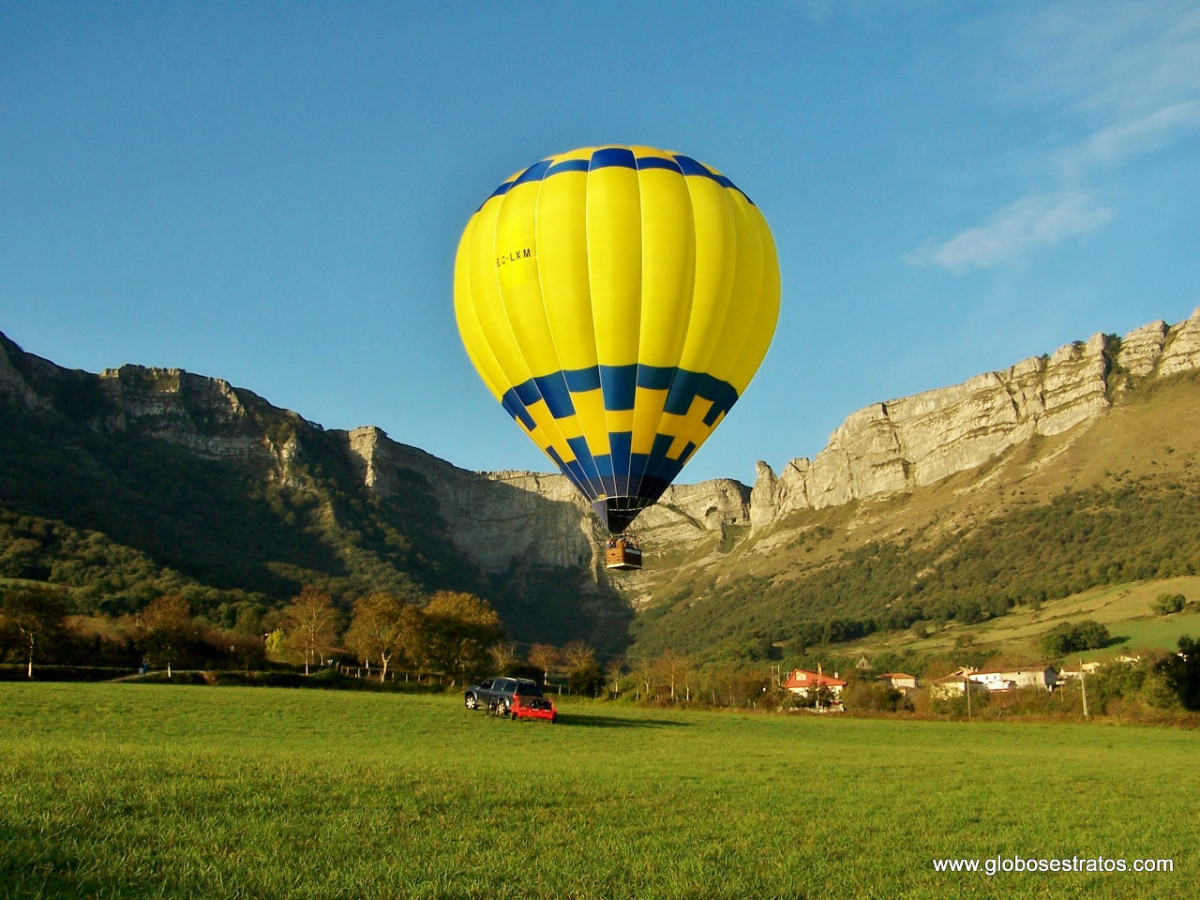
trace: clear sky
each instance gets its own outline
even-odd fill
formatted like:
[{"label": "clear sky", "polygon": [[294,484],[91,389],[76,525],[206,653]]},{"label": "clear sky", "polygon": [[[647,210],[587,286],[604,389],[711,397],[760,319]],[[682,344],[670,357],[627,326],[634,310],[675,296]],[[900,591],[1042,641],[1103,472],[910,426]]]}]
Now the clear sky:
[{"label": "clear sky", "polygon": [[687,154],[721,169],[762,208],[779,246],[784,301],[774,343],[748,392],[679,478],[688,483],[723,475],[752,483],[756,458],[780,469],[791,457],[816,455],[845,416],[868,404],[956,383],[1102,331],[1122,333],[1153,320],[1182,321],[1200,304],[1200,5],[1195,2],[995,2],[876,0],[689,2],[76,2],[0,0],[0,329],[30,352],[92,372],[131,361],[221,377],[332,429],[371,424],[466,469],[553,468],[483,388],[458,340],[452,309],[452,259],[467,217],[505,177],[549,154],[601,143],[643,143]]}]

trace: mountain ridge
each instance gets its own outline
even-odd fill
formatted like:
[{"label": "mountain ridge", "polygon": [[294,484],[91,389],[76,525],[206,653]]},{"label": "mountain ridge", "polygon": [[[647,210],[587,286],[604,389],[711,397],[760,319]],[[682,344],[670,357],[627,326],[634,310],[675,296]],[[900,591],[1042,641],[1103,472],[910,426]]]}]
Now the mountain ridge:
[{"label": "mountain ridge", "polygon": [[[125,478],[131,497],[148,493],[138,478],[169,486],[166,459],[221,467],[220,492],[292,547],[290,558],[258,561],[265,602],[306,578],[332,578],[350,595],[383,585],[417,594],[452,584],[491,596],[520,640],[585,638],[620,650],[683,601],[695,605],[697,595],[759,580],[776,591],[800,576],[809,577],[868,540],[890,540],[927,525],[887,526],[889,504],[907,515],[941,493],[938,529],[971,528],[1001,508],[980,501],[987,485],[1050,467],[1127,397],[1200,368],[1199,311],[1173,327],[1157,320],[1120,337],[1101,334],[958,384],[872,405],[850,414],[815,459],[792,459],[779,474],[760,460],[753,487],[728,478],[673,486],[637,522],[648,554],[644,572],[611,574],[602,567],[600,525],[564,476],[520,471],[474,473],[392,439],[376,426],[330,431],[227,381],[175,370],[128,365],[94,374],[63,368],[25,351],[0,333],[0,389],[10,438],[3,448],[10,478],[0,496],[12,517],[39,515],[57,521],[65,506],[19,485],[22,469],[35,481],[64,483],[103,526],[102,486]],[[17,570],[12,534],[0,538],[0,576]],[[120,475],[122,452],[151,457],[141,474]],[[141,523],[124,536],[163,556],[162,542],[138,535],[151,526]],[[187,562],[179,548],[163,557],[173,564]],[[47,550],[41,572],[56,565]],[[187,476],[212,480],[207,468]],[[232,551],[218,547],[214,561]]]}]

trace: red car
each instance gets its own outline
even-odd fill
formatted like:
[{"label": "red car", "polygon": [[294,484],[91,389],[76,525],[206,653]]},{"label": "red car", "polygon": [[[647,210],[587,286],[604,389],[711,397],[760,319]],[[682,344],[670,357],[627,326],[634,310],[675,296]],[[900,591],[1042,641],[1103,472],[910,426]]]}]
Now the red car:
[{"label": "red car", "polygon": [[557,712],[552,701],[548,698],[535,696],[528,697],[517,694],[513,697],[509,711],[513,720],[524,718],[546,719],[553,723],[557,722]]}]

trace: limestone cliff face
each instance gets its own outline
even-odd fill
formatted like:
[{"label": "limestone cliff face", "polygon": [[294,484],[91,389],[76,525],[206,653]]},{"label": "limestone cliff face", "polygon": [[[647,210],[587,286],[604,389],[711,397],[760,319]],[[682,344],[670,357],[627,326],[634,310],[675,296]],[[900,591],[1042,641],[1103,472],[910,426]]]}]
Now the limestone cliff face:
[{"label": "limestone cliff face", "polygon": [[99,373],[99,389],[105,401],[91,423],[95,429],[111,433],[132,431],[182,446],[203,457],[228,459],[244,462],[276,462],[278,455],[268,436],[253,419],[239,393],[226,381],[191,374],[181,370],[127,365]]},{"label": "limestone cliff face", "polygon": [[453,542],[487,572],[502,572],[518,561],[538,565],[571,568],[589,565],[593,554],[589,524],[583,515],[584,507],[571,484],[562,475],[543,475],[521,472],[475,473],[460,469],[418,449],[394,442],[380,429],[368,426],[346,433],[347,445],[367,485],[386,498],[402,489],[402,471],[415,472],[428,483]]},{"label": "limestone cliff face", "polygon": [[851,414],[832,435],[829,444],[814,460],[792,459],[779,475],[760,461],[751,500],[751,522],[757,530],[766,527],[793,510],[824,508],[871,497],[909,491],[978,466],[1037,435],[1058,435],[1101,415],[1110,407],[1109,390],[1128,388],[1131,378],[1164,376],[1200,367],[1200,312],[1171,329],[1162,322],[1151,323],[1118,340],[1098,333],[1086,342],[1066,345],[1049,357],[1029,358],[1003,371],[982,374],[961,384],[870,406]]},{"label": "limestone cliff face", "polygon": [[345,460],[345,470],[383,498],[415,491],[434,504],[455,547],[487,573],[504,573],[526,567],[551,567],[576,572],[583,585],[612,585],[635,605],[648,600],[671,571],[707,566],[747,538],[764,549],[789,537],[777,528],[763,544],[762,537],[790,513],[908,492],[986,463],[1038,435],[1057,435],[1082,426],[1107,412],[1114,392],[1136,387],[1139,382],[1200,368],[1200,310],[1176,326],[1154,321],[1119,339],[1100,335],[957,385],[868,406],[848,416],[815,459],[794,458],[778,473],[760,461],[753,489],[728,479],[672,487],[635,523],[655,564],[642,573],[612,575],[603,569],[598,521],[564,476],[519,472],[472,473],[391,439],[376,427],[330,432],[227,382],[173,370],[125,366],[96,375],[66,370],[22,351],[0,334],[0,393],[27,409],[62,414],[101,433],[136,433],[187,448],[191,453],[251,467],[260,477],[288,483],[297,476],[295,462],[314,446]]},{"label": "limestone cliff face", "polygon": [[[603,534],[587,503],[565,476],[517,471],[478,473],[461,470],[420,450],[394,442],[380,428],[366,427],[350,431],[345,438],[365,483],[385,497],[401,489],[400,471],[418,472],[429,485],[453,542],[485,571],[495,573],[509,569],[514,563],[589,570],[596,581],[604,577],[601,553]],[[728,526],[749,523],[749,489],[735,480],[721,479],[694,485],[671,486],[657,505],[645,511],[637,522],[639,532],[660,547],[691,552]]]}]

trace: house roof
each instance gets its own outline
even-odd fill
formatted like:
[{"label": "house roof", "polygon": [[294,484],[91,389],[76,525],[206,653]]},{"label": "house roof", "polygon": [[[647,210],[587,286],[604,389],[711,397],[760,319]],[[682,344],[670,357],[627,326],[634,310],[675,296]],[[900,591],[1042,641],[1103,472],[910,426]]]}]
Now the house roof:
[{"label": "house roof", "polygon": [[978,670],[973,673],[975,675],[1003,675],[1018,674],[1028,672],[1036,672],[1041,673],[1054,667],[1044,664],[1034,664],[1032,665],[1001,668],[984,669]]},{"label": "house roof", "polygon": [[950,673],[944,676],[934,679],[934,683],[951,683],[949,682],[961,683],[975,673],[964,673],[959,671]]},{"label": "house roof", "polygon": [[823,674],[795,668],[784,683],[784,688],[821,686],[834,687],[846,686],[847,682],[843,680]]},{"label": "house roof", "polygon": [[908,679],[916,679],[916,676],[905,673],[885,673],[876,677],[882,679],[886,678],[891,679],[897,679],[901,678]]}]

